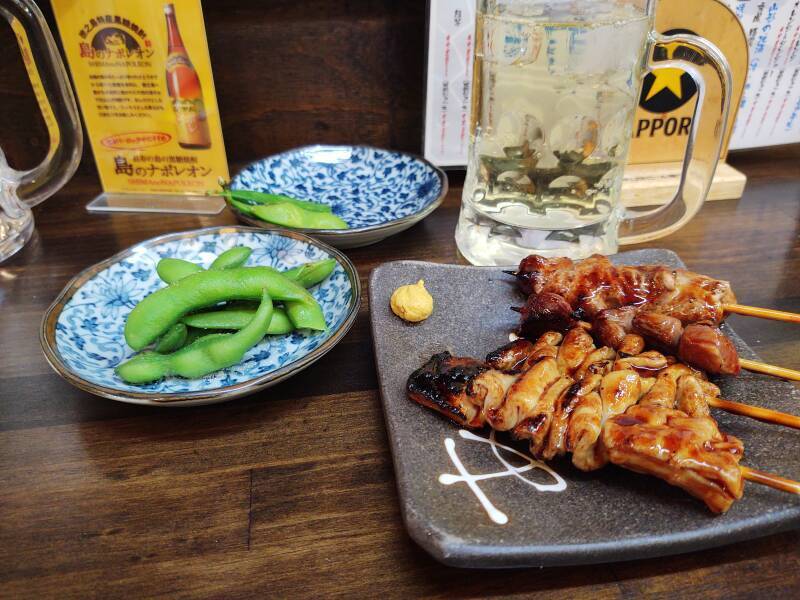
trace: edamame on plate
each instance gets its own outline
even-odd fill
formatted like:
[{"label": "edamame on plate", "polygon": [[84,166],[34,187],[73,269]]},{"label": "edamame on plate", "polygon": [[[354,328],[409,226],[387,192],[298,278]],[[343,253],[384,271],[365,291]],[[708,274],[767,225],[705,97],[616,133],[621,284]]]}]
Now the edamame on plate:
[{"label": "edamame on plate", "polygon": [[69,283],[45,314],[40,332],[43,349],[48,362],[66,380],[84,390],[116,400],[144,404],[192,405],[224,401],[260,390],[299,372],[326,353],[346,334],[354,320],[360,300],[360,286],[354,266],[341,252],[297,232],[236,227],[218,227],[167,235],[140,243],[84,271]]}]

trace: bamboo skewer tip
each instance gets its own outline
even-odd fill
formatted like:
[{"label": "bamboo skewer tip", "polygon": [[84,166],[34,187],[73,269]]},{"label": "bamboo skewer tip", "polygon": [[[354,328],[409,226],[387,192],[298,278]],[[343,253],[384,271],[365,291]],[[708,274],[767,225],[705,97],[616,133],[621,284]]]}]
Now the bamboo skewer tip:
[{"label": "bamboo skewer tip", "polygon": [[765,472],[740,465],[740,471],[744,479],[749,481],[789,493],[800,495],[800,482],[799,482],[770,473]]},{"label": "bamboo skewer tip", "polygon": [[707,397],[706,400],[709,406],[721,409],[731,413],[755,419],[760,421],[793,428],[800,429],[800,416],[790,414],[757,406],[750,405],[718,398]]},{"label": "bamboo skewer tip", "polygon": [[740,367],[746,370],[759,373],[775,376],[785,379],[795,381],[800,381],[800,371],[771,365],[748,359],[746,359],[739,357],[739,363]]},{"label": "bamboo skewer tip", "polygon": [[732,303],[733,304],[724,304],[722,307],[724,312],[756,317],[787,322],[800,323],[800,314],[791,312]]}]

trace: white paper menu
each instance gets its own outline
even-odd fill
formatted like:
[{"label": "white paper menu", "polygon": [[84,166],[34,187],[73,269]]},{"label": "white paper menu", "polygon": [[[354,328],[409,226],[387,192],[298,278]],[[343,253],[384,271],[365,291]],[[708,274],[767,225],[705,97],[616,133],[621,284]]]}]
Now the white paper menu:
[{"label": "white paper menu", "polygon": [[735,149],[800,142],[800,0],[724,0],[740,20],[747,36],[750,56],[747,81],[731,139],[730,148]]},{"label": "white paper menu", "polygon": [[427,64],[427,81],[424,138],[424,157],[439,166],[465,166],[467,159],[467,150],[469,142],[470,108],[472,85],[472,69],[474,56],[475,0],[430,0]]}]

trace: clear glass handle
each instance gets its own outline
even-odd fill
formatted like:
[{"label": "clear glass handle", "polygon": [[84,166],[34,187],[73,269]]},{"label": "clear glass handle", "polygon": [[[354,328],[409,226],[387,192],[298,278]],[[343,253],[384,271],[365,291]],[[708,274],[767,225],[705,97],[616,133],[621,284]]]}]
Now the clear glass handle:
[{"label": "clear glass handle", "polygon": [[[706,198],[716,168],[729,115],[730,95],[732,85],[730,67],[719,49],[707,40],[698,36],[681,34],[669,36],[655,36],[649,63],[650,70],[665,68],[679,68],[690,74],[695,81],[698,91],[698,99],[692,120],[678,188],[671,201],[656,209],[641,213],[629,209],[621,223],[619,233],[619,244],[641,243],[671,234],[683,226],[698,212]],[[660,52],[669,57],[668,44],[678,44],[670,60],[656,61],[654,57]]]},{"label": "clear glass handle", "polygon": [[[6,194],[13,190],[20,201],[28,207],[34,206],[49,197],[64,185],[75,171],[81,158],[83,137],[77,108],[67,75],[51,33],[39,9],[32,0],[0,0],[0,14],[8,20],[17,38],[26,68],[50,136],[50,142],[47,155],[39,165],[27,171],[16,171],[7,166],[0,149],[0,177]],[[12,200],[6,196],[4,205],[8,207]]]}]

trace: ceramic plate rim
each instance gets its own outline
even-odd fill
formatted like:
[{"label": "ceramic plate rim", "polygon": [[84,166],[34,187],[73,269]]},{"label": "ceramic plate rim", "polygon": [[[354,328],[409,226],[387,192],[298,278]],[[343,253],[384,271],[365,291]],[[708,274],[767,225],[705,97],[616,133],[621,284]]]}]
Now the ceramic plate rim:
[{"label": "ceramic plate rim", "polygon": [[423,157],[413,153],[388,149],[362,144],[312,144],[294,148],[281,152],[269,155],[249,163],[238,171],[231,180],[235,179],[239,174],[259,163],[285,154],[318,149],[353,149],[358,148],[391,153],[407,156],[423,163],[433,169],[441,184],[441,191],[437,198],[419,210],[409,215],[374,225],[345,229],[324,229],[284,228],[246,215],[226,202],[228,209],[243,221],[267,229],[284,229],[288,231],[298,232],[311,236],[323,234],[340,237],[345,237],[351,234],[380,231],[409,223],[414,223],[425,218],[441,205],[449,190],[449,182],[446,173],[441,169]]},{"label": "ceramic plate rim", "polygon": [[[236,225],[224,225],[163,234],[134,244],[110,257],[83,269],[66,284],[46,310],[42,319],[39,332],[40,343],[46,360],[54,371],[73,386],[98,396],[125,403],[156,406],[190,406],[223,402],[249,394],[281,382],[314,363],[334,347],[348,333],[355,321],[361,302],[361,283],[355,266],[343,253],[327,244],[297,231],[281,229],[264,230],[259,228]],[[162,243],[210,234],[234,234],[243,232],[285,236],[310,244],[325,251],[343,267],[351,285],[352,295],[345,318],[339,326],[324,342],[307,354],[276,370],[232,385],[206,390],[167,393],[126,391],[90,382],[81,377],[64,363],[58,350],[55,333],[58,318],[69,300],[93,277],[110,266],[133,254],[139,249],[158,246]]]}]

